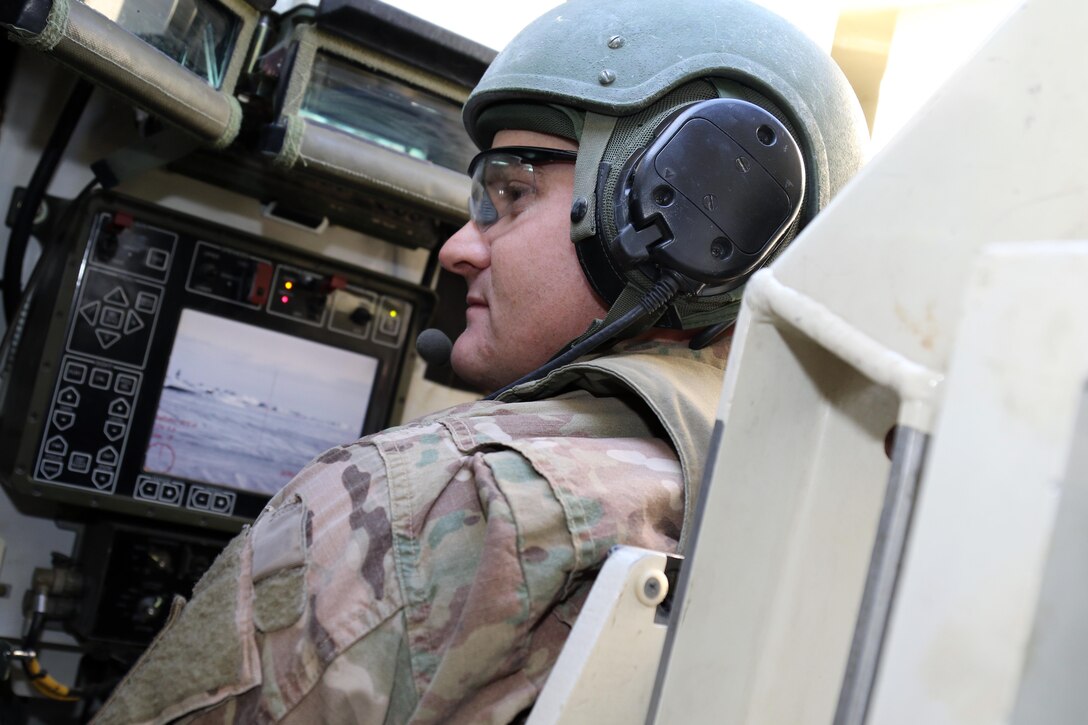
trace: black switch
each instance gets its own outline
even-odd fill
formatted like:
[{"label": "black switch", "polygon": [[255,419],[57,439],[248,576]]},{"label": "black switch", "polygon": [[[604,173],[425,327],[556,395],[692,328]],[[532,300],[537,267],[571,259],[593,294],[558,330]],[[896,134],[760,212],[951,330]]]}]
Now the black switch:
[{"label": "black switch", "polygon": [[365,306],[360,306],[350,313],[349,318],[353,324],[360,326],[364,326],[370,322],[373,316],[372,312]]},{"label": "black switch", "polygon": [[109,231],[105,231],[99,238],[96,247],[96,251],[98,259],[105,262],[109,262],[116,254],[119,243],[118,236],[115,232]]}]

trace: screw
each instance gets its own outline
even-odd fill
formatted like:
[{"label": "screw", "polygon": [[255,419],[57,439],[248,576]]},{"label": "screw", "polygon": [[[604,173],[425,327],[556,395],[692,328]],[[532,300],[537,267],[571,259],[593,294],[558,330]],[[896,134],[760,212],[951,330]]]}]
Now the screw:
[{"label": "screw", "polygon": [[674,199],[674,194],[672,189],[667,186],[658,186],[653,191],[653,199],[656,204],[660,206],[668,206]]},{"label": "screw", "polygon": [[616,80],[616,74],[613,70],[605,69],[600,72],[598,80],[601,85],[609,85]]},{"label": "screw", "polygon": [[708,211],[714,211],[716,207],[716,195],[712,194],[708,194],[703,197],[702,201],[704,208]]},{"label": "screw", "polygon": [[710,250],[712,256],[717,259],[722,259],[727,256],[727,242],[721,239],[717,239],[712,242]]},{"label": "screw", "polygon": [[623,36],[617,35],[612,35],[608,40],[607,44],[610,49],[617,49],[621,47],[625,44],[625,40]]},{"label": "screw", "polygon": [[645,582],[643,590],[648,599],[653,599],[657,597],[660,591],[660,582],[655,578],[650,578]]},{"label": "screw", "polygon": [[741,156],[736,158],[735,164],[738,170],[742,172],[742,173],[746,173],[750,170],[751,164],[750,160],[743,156]]},{"label": "screw", "polygon": [[570,218],[572,223],[578,223],[584,218],[588,210],[588,200],[584,197],[580,196],[573,201],[570,213]]}]

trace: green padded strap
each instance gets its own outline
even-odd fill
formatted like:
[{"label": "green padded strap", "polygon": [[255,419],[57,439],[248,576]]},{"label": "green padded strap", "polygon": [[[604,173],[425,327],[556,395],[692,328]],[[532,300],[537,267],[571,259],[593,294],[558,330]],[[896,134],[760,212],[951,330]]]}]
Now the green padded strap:
[{"label": "green padded strap", "polygon": [[9,38],[14,41],[27,47],[44,52],[51,51],[63,37],[68,25],[69,9],[69,0],[54,0],[46,20],[46,25],[40,33],[34,34],[14,27],[9,33]]},{"label": "green padded strap", "polygon": [[616,117],[587,112],[585,119],[575,169],[574,198],[583,198],[589,203],[585,214],[580,220],[572,222],[571,239],[576,242],[593,236],[596,232],[595,224],[596,216],[596,186],[600,162],[617,121]]},{"label": "green padded strap", "polygon": [[282,117],[286,130],[283,145],[277,155],[272,159],[276,165],[288,168],[293,167],[301,155],[302,140],[306,127],[306,121],[295,115]]}]

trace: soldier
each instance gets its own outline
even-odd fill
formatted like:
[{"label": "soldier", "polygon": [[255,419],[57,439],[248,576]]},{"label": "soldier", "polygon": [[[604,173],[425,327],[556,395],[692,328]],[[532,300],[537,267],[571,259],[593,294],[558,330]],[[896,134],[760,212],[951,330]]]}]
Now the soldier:
[{"label": "soldier", "polygon": [[98,715],[98,722],[511,722],[532,708],[609,547],[622,543],[681,552],[696,498],[743,281],[780,251],[859,167],[864,133],[860,110],[844,78],[827,56],[782,19],[743,0],[685,0],[669,2],[571,0],[532,23],[498,56],[464,107],[465,127],[483,151],[472,162],[471,220],[442,248],[441,263],[468,281],[468,327],[452,349],[456,372],[493,395],[324,452],[273,499],[259,519],[231,543]]}]

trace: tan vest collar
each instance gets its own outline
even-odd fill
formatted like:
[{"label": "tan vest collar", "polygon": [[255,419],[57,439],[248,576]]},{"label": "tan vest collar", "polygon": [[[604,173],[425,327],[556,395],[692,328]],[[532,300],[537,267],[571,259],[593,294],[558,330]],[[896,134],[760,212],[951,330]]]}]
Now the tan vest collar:
[{"label": "tan vest collar", "polygon": [[650,341],[623,343],[604,355],[583,359],[554,371],[540,380],[530,382],[507,391],[498,399],[508,402],[549,398],[571,389],[615,394],[618,384],[639,396],[665,428],[678,455],[684,476],[685,506],[680,552],[685,550],[703,478],[711,435],[715,422],[724,369],[732,336],[728,334],[723,340],[703,350],[691,351],[685,343]]}]

